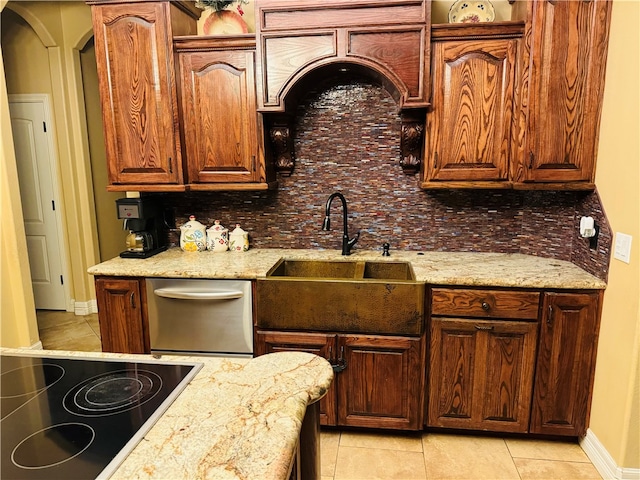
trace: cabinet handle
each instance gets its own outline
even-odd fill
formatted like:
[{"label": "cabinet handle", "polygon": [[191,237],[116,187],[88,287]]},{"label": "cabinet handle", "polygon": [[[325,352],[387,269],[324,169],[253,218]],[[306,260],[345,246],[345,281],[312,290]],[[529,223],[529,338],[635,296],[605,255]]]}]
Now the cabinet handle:
[{"label": "cabinet handle", "polygon": [[437,169],[438,167],[438,154],[437,150],[434,154],[434,169]]},{"label": "cabinet handle", "polygon": [[477,330],[484,331],[490,331],[494,329],[494,326],[487,326],[475,325],[475,327]]},{"label": "cabinet handle", "polygon": [[530,151],[529,156],[529,163],[528,167],[530,171],[533,167],[534,156],[533,152]]},{"label": "cabinet handle", "polygon": [[488,312],[489,311],[491,307],[489,303],[483,301],[481,305],[481,306],[483,310]]},{"label": "cabinet handle", "polygon": [[340,355],[336,363],[333,363],[332,366],[334,373],[338,373],[343,371],[346,369],[347,365],[346,359],[344,357],[344,348],[345,347],[341,346],[340,351]]},{"label": "cabinet handle", "polygon": [[252,171],[255,172],[256,170],[256,158],[254,154],[251,158],[252,162]]},{"label": "cabinet handle", "polygon": [[172,162],[172,157],[169,157],[168,159],[169,173],[173,173]]},{"label": "cabinet handle", "polygon": [[548,312],[547,323],[549,326],[552,325],[553,307],[554,306],[550,305],[548,307]]},{"label": "cabinet handle", "polygon": [[135,297],[135,292],[131,292],[130,297],[130,302],[131,308],[135,309],[136,308]]}]

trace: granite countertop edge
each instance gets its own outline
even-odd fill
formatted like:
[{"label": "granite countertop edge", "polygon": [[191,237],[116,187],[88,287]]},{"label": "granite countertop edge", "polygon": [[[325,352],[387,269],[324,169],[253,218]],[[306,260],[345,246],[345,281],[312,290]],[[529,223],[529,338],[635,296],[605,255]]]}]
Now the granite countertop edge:
[{"label": "granite countertop edge", "polygon": [[197,363],[203,366],[191,381],[114,472],[109,480],[132,479],[185,479],[200,478],[233,479],[259,478],[286,479],[294,456],[303,419],[308,405],[317,401],[324,396],[333,378],[333,372],[329,363],[319,356],[302,352],[280,352],[253,358],[235,358],[180,356],[164,356],[158,359],[150,355],[140,355],[91,352],[36,350],[0,348],[0,354],[50,356],[92,359],[117,359],[141,362]]},{"label": "granite countertop edge", "polygon": [[416,280],[434,285],[567,289],[605,289],[607,283],[568,261],[521,254],[460,252],[439,252],[393,251],[389,257],[383,257],[380,251],[366,250],[357,250],[350,256],[342,256],[340,250],[304,249],[251,249],[246,252],[185,252],[178,248],[173,248],[147,259],[113,258],[89,268],[87,273],[98,276],[118,276],[141,277],[242,279],[252,280],[265,277],[270,269],[282,258],[348,261],[365,260],[410,262],[415,273]]}]

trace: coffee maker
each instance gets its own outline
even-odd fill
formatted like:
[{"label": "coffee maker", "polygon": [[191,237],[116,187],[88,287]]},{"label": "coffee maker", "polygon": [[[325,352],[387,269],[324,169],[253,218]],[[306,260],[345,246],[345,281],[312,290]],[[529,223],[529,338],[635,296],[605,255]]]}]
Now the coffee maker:
[{"label": "coffee maker", "polygon": [[167,228],[164,216],[164,209],[158,200],[141,197],[139,198],[122,198],[116,200],[118,218],[124,220],[124,229],[129,231],[126,241],[127,250],[120,253],[120,257],[127,258],[147,258],[167,249]]}]

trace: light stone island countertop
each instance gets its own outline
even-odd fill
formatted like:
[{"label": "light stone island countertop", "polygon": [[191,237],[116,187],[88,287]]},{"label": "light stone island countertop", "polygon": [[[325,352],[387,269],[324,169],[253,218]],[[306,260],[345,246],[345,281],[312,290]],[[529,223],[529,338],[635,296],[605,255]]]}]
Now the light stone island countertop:
[{"label": "light stone island countertop", "polygon": [[453,252],[391,251],[391,256],[383,257],[380,251],[356,250],[349,256],[342,256],[339,250],[301,249],[251,249],[246,252],[184,252],[177,247],[146,259],[125,259],[117,257],[89,268],[88,273],[94,275],[148,277],[195,278],[230,278],[253,279],[264,277],[272,266],[281,258],[354,261],[358,260],[407,261],[411,263],[417,280],[436,285],[455,285],[501,287],[574,289],[606,289],[606,283],[575,265],[566,261],[520,254]]},{"label": "light stone island countertop", "polygon": [[0,353],[75,358],[111,358],[142,362],[179,362],[202,363],[203,367],[116,470],[109,480],[154,479],[286,479],[295,450],[307,405],[319,400],[327,392],[333,377],[332,367],[322,358],[308,353],[296,352],[281,352],[248,359],[182,356],[164,356],[158,360],[149,355],[140,355],[0,348]]}]

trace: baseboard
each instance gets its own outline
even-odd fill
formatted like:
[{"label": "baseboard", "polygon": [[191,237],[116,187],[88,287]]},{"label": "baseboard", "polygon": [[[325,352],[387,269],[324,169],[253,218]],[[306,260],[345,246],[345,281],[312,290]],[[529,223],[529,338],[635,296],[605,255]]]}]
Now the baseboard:
[{"label": "baseboard", "polygon": [[74,301],[73,306],[73,311],[75,315],[87,315],[98,312],[97,305],[97,300],[91,300],[86,302],[82,302]]},{"label": "baseboard", "polygon": [[604,446],[598,439],[592,430],[588,429],[586,435],[580,441],[580,445],[602,477],[606,480],[637,480],[640,476],[640,469],[632,468],[625,468],[618,466]]}]

